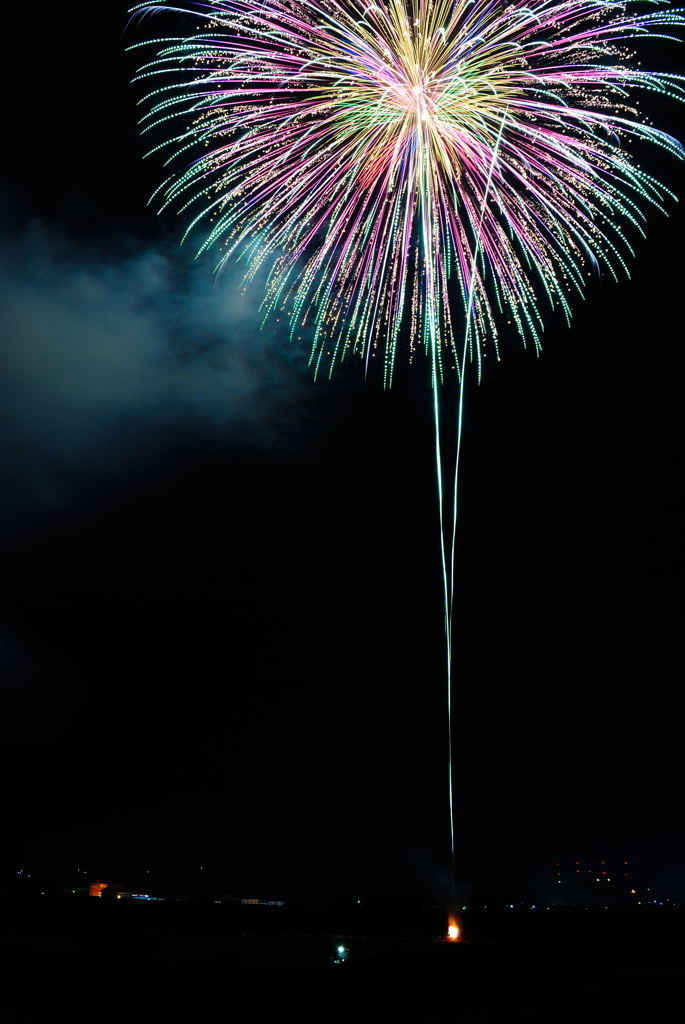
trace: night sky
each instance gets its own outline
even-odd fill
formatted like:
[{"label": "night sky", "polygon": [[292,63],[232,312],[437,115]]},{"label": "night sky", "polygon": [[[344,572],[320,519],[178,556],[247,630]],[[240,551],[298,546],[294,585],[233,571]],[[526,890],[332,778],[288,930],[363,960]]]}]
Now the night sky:
[{"label": "night sky", "polygon": [[[123,52],[142,32],[126,28],[125,3],[42,5],[13,102],[4,108],[6,151],[2,166],[0,473],[3,861],[120,874],[154,866],[214,865],[229,892],[435,892],[445,886],[449,858],[445,690],[433,442],[427,368],[421,359],[402,367],[391,393],[354,361],[329,381],[312,382],[306,351],[290,344],[278,322],[258,331],[258,286],[241,299],[231,271],[216,285],[210,260],[193,262],[192,244],[178,248],[181,223],[146,206],[161,171],[138,138],[134,57]],[[593,282],[569,329],[552,315],[541,358],[505,336],[502,361],[486,360],[483,383],[468,390],[457,569],[455,720],[458,877],[463,886],[515,892],[547,887],[559,857],[626,856],[667,895],[685,895],[680,873],[685,846],[682,810],[683,701],[680,667],[683,210],[674,204],[668,219],[653,211],[629,280]],[[648,167],[684,196],[683,166],[654,152]],[[657,122],[678,135],[678,109],[654,106]],[[28,27],[16,14],[6,41],[21,46]],[[665,48],[658,62],[677,70],[680,50]]]}]

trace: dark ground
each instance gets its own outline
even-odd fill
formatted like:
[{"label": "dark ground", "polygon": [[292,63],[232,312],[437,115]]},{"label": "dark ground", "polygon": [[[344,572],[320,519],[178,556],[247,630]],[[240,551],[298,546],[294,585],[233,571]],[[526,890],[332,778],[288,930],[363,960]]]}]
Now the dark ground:
[{"label": "dark ground", "polygon": [[[454,945],[438,939],[445,917],[439,909],[368,908],[331,910],[120,903],[88,899],[5,909],[1,939],[1,1003],[4,1021],[86,1020],[119,1022],[157,1020],[210,1021],[394,1021],[533,1022],[667,1020],[678,1010],[685,976],[685,911],[674,909],[572,909],[504,910],[461,914],[465,941]],[[338,943],[350,952],[345,963],[334,963]]]}]

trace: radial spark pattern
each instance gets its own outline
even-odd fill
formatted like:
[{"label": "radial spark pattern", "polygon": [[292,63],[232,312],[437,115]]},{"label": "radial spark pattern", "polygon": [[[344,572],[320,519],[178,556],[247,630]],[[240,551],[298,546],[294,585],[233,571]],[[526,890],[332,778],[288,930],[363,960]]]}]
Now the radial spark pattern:
[{"label": "radial spark pattern", "polygon": [[150,82],[144,130],[162,129],[166,137],[156,149],[169,153],[170,175],[158,191],[163,204],[189,211],[189,230],[201,222],[207,227],[203,248],[220,247],[220,266],[233,254],[245,262],[247,280],[265,271],[265,310],[286,309],[296,336],[308,325],[316,369],[329,369],[348,351],[383,355],[385,382],[391,383],[400,338],[428,349],[436,379],[445,365],[461,363],[465,324],[470,324],[468,346],[477,361],[497,347],[502,323],[513,323],[525,340],[539,347],[544,306],[560,306],[569,317],[571,293],[582,293],[589,274],[603,267],[615,276],[631,253],[630,234],[641,230],[647,205],[662,206],[668,191],[636,164],[635,149],[646,140],[679,155],[680,144],[642,118],[636,101],[644,91],[683,97],[682,76],[644,71],[635,60],[635,44],[685,22],[683,12],[657,3],[615,3],[602,0],[546,0],[502,3],[483,0],[236,0],[140,5],[138,14],[168,11],[195,15],[195,31],[188,37],[152,40],[156,56],[137,76]]}]

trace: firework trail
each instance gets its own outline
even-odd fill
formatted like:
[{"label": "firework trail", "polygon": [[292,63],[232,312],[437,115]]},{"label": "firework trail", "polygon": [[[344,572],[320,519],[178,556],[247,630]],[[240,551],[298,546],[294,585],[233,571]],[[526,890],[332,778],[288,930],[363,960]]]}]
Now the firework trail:
[{"label": "firework trail", "polygon": [[[646,207],[663,209],[670,192],[639,165],[636,154],[648,142],[680,157],[680,143],[651,125],[638,109],[642,93],[684,98],[683,76],[644,70],[636,59],[636,46],[646,39],[672,39],[668,32],[685,24],[685,12],[662,3],[600,0],[378,0],[188,0],[140,4],[133,12],[140,17],[167,11],[194,19],[191,35],[148,40],[155,54],[136,77],[148,83],[142,129],[162,136],[151,152],[166,154],[169,173],[156,194],[160,204],[186,214],[189,232],[204,224],[202,251],[215,248],[219,270],[230,257],[244,261],[246,282],[265,269],[264,315],[286,309],[292,337],[310,336],[314,374],[329,373],[348,353],[380,359],[385,386],[391,385],[399,351],[425,352],[432,379],[448,680],[450,829],[454,864],[451,685],[455,538],[466,368],[480,381],[483,359],[499,355],[499,332],[513,328],[526,344],[540,350],[544,309],[560,309],[569,321],[571,297],[582,296],[588,276],[603,269],[616,278],[632,253],[629,235],[643,232]],[[447,501],[444,483],[439,385],[449,371],[460,378],[453,488]]]}]

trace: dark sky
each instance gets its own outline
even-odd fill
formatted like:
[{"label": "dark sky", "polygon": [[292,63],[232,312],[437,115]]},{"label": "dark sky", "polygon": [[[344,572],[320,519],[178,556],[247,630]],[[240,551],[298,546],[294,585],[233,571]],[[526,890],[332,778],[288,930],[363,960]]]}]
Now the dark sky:
[{"label": "dark sky", "polygon": [[[4,111],[8,150],[0,181],[3,379],[0,407],[2,751],[4,858],[122,873],[146,865],[213,863],[225,874],[227,889],[439,889],[448,865],[445,691],[432,434],[427,373],[419,361],[385,394],[377,377],[352,364],[330,382],[313,383],[304,352],[290,345],[275,326],[257,331],[258,288],[241,300],[231,273],[215,288],[210,266],[177,247],[181,224],[146,207],[160,170],[137,137],[133,60],[125,54],[125,3],[42,5],[15,102]],[[626,855],[667,891],[677,892],[685,840],[682,812],[681,559],[682,209],[673,205],[669,220],[653,212],[629,281],[594,283],[570,330],[551,318],[541,359],[504,338],[502,363],[488,362],[481,387],[468,390],[459,535],[454,698],[459,879],[464,883],[512,889],[550,878],[550,864],[561,856]],[[683,195],[683,168],[655,155],[650,166]],[[662,124],[678,134],[675,105],[657,111]],[[26,27],[19,19],[7,37],[24,47]],[[681,53],[671,47],[660,59],[675,68]]]}]

